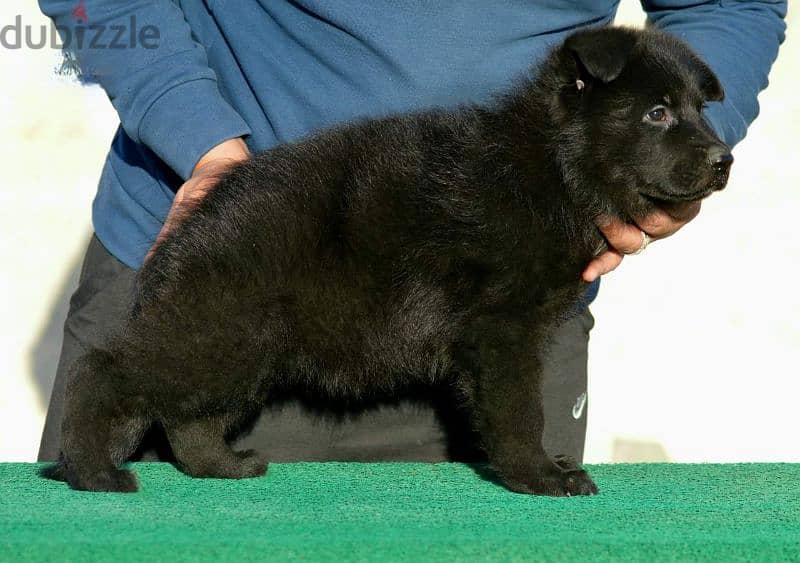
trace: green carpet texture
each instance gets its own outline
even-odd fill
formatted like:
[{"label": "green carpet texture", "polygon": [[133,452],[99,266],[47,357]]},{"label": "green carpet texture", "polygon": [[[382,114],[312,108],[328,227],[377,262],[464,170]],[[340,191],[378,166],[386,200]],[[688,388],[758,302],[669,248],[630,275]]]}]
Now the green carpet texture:
[{"label": "green carpet texture", "polygon": [[487,478],[482,468],[459,464],[378,463],[337,463],[272,464],[265,478],[234,481],[187,478],[170,464],[146,463],[132,464],[140,479],[141,491],[135,494],[86,493],[69,490],[65,484],[39,478],[37,464],[0,464],[0,561],[284,561],[465,561],[800,561],[800,464],[727,464],[723,465],[621,464],[587,466],[602,493],[593,497],[551,498],[513,494]]}]

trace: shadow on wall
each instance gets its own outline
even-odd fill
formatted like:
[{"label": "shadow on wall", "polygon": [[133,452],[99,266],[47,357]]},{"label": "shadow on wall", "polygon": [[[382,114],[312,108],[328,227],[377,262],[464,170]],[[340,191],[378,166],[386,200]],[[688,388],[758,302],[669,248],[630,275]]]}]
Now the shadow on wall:
[{"label": "shadow on wall", "polygon": [[64,324],[68,311],[70,299],[78,284],[84,253],[92,234],[90,233],[83,237],[80,247],[80,251],[68,266],[66,275],[60,286],[56,297],[49,307],[50,313],[47,317],[47,321],[36,338],[29,352],[32,377],[36,386],[42,408],[47,409],[55,378],[62,344]]},{"label": "shadow on wall", "polygon": [[612,447],[612,463],[665,462],[669,462],[670,460],[665,448],[661,443],[653,441],[644,441],[621,438],[615,438]]}]

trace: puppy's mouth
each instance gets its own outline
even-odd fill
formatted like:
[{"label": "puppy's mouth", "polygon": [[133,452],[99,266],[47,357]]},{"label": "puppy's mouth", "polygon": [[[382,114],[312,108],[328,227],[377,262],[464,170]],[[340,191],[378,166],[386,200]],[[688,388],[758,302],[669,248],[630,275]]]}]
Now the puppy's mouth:
[{"label": "puppy's mouth", "polygon": [[692,202],[702,200],[718,189],[713,187],[708,187],[704,189],[692,192],[679,192],[675,193],[658,190],[654,190],[649,192],[639,192],[643,197],[655,203],[666,202]]}]

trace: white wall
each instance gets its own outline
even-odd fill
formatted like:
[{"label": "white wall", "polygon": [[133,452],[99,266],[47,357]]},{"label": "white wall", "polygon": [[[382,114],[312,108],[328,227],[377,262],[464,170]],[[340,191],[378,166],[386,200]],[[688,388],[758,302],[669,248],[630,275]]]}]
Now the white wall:
[{"label": "white wall", "polygon": [[[709,461],[760,460],[800,461],[800,443],[795,436],[795,404],[800,393],[800,295],[797,264],[800,260],[800,238],[793,222],[800,214],[800,187],[794,126],[800,123],[797,95],[800,45],[790,36],[772,73],[770,89],[761,96],[762,115],[735,153],[737,159],[729,187],[706,202],[702,215],[672,239],[652,245],[643,256],[627,258],[621,269],[605,278],[602,291],[593,309],[597,320],[591,343],[589,430],[586,461],[637,460]],[[104,156],[117,120],[103,93],[54,76],[59,57],[50,50],[0,51],[0,265],[0,461],[34,461],[56,364],[65,309],[90,232],[89,210]],[[25,23],[45,22],[33,3],[5,2],[0,5],[0,28],[21,12]],[[624,0],[619,19],[630,23],[642,20],[636,1]]]},{"label": "white wall", "polygon": [[[795,404],[800,393],[800,237],[796,224],[800,211],[800,176],[797,165],[800,155],[795,137],[800,120],[800,105],[797,97],[800,45],[791,31],[797,15],[790,12],[788,36],[770,76],[771,85],[760,97],[762,112],[744,141],[733,150],[736,160],[728,187],[705,202],[700,216],[671,239],[653,244],[644,255],[627,258],[620,269],[604,278],[600,296],[592,309],[597,321],[590,347],[590,415],[586,456],[589,461],[609,461],[666,459],[676,461],[800,461],[800,442],[796,438],[797,418]],[[619,20],[638,21],[638,2],[624,1]]]},{"label": "white wall", "polygon": [[[0,460],[35,460],[46,407],[55,371],[67,301],[75,285],[76,271],[90,234],[90,207],[106,151],[116,124],[116,116],[101,90],[80,88],[74,81],[55,76],[60,59],[54,50],[8,50],[0,46],[0,259],[0,452]],[[25,24],[45,25],[46,20],[38,11],[36,1],[0,3],[0,27],[12,22],[16,14],[21,14]]]}]

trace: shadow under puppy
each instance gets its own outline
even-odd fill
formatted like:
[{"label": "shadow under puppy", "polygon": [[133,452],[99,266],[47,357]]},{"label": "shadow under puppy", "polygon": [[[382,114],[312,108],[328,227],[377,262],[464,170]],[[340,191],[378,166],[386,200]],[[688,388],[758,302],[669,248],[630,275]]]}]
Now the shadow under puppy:
[{"label": "shadow under puppy", "polygon": [[722,88],[711,70],[680,41],[655,30],[603,28],[574,33],[512,91],[489,106],[470,106],[362,122],[265,152],[234,168],[158,248],[140,274],[135,304],[124,330],[76,362],[69,376],[60,462],[46,473],[80,490],[135,491],[135,475],[118,467],[134,450],[144,431],[155,422],[163,426],[182,471],[197,477],[240,478],[264,475],[267,463],[257,451],[233,452],[225,437],[278,389],[305,386],[342,400],[386,393],[405,385],[447,380],[459,390],[493,468],[511,491],[549,495],[595,494],[598,490],[587,473],[568,457],[549,458],[542,446],[543,417],[539,362],[553,327],[576,307],[586,287],[580,275],[603,240],[592,220],[602,213],[635,222],[660,203],[697,200],[725,186],[731,159],[728,149],[710,130],[700,115],[705,101],[722,99]]}]

